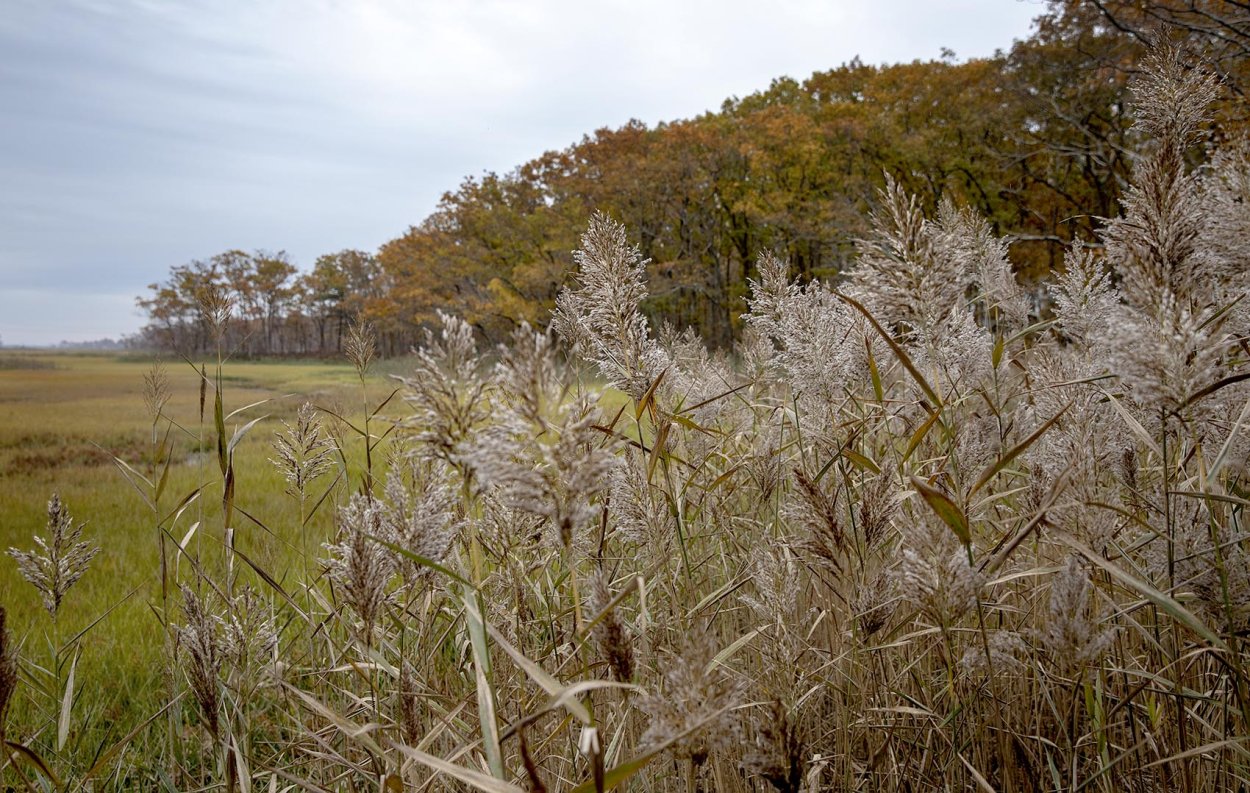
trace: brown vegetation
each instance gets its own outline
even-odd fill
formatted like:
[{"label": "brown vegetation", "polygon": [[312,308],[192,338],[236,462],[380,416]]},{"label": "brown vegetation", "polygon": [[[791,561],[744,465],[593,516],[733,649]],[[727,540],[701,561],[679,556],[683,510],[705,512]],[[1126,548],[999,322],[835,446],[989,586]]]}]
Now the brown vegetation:
[{"label": "brown vegetation", "polygon": [[[151,607],[166,639],[168,704],[85,765],[58,765],[75,704],[80,637],[56,639],[50,679],[25,652],[16,677],[11,644],[0,624],[0,718],[16,681],[40,681],[56,704],[42,723],[8,724],[9,775],[81,787],[94,778],[118,787],[351,789],[524,791],[661,790],[1236,790],[1249,775],[1250,683],[1246,652],[1250,583],[1243,518],[1250,444],[1246,357],[1250,159],[1244,142],[1223,147],[1204,170],[1186,164],[1215,87],[1169,50],[1153,57],[1135,90],[1148,153],[1136,163],[1123,214],[1100,231],[1105,248],[1071,247],[1064,272],[1050,287],[1056,317],[1039,323],[1012,275],[1007,246],[977,213],[945,201],[932,215],[900,183],[888,181],[843,288],[794,280],[794,267],[775,255],[760,258],[734,357],[645,318],[647,264],[620,224],[597,214],[581,240],[575,282],[558,296],[551,335],[523,324],[491,354],[464,320],[444,313],[390,397],[368,398],[376,337],[362,325],[347,332],[365,419],[304,407],[277,434],[273,455],[293,504],[282,525],[264,526],[245,511],[235,476],[237,443],[257,422],[227,431],[221,359],[202,371],[201,436],[213,438],[217,472],[172,508],[163,496],[167,382],[154,368],[145,391],[157,448],[151,476],[122,467],[150,507],[164,561]],[[96,553],[57,498],[36,551],[11,550],[52,614]],[[222,499],[221,524],[199,529],[217,540],[195,552],[169,532],[171,515],[200,496]],[[295,550],[301,570],[267,569],[235,546],[245,520]],[[232,306],[218,297],[201,306],[217,346],[231,339]],[[303,530],[317,510],[334,510],[337,535],[318,549]],[[594,382],[623,396],[604,401]]]}]

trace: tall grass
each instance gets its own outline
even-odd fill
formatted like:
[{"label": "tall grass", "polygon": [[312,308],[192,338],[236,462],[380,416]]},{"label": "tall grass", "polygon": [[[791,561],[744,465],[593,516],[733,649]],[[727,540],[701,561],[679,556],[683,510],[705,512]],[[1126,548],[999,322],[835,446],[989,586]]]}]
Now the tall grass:
[{"label": "tall grass", "polygon": [[[549,334],[523,325],[502,349],[483,350],[464,321],[445,315],[387,397],[369,391],[372,336],[358,327],[349,346],[361,396],[357,410],[312,404],[287,417],[270,452],[290,506],[268,523],[250,511],[234,458],[264,407],[230,413],[225,354],[200,371],[200,424],[181,426],[163,415],[168,391],[159,369],[149,375],[147,404],[153,427],[149,469],[121,466],[145,502],[162,561],[159,591],[147,593],[164,646],[167,694],[149,713],[126,712],[126,734],[89,752],[64,750],[76,712],[97,693],[74,687],[75,667],[93,662],[69,636],[54,641],[51,662],[0,632],[0,717],[17,685],[44,689],[5,730],[8,779],[28,788],[584,791],[611,790],[1234,790],[1250,786],[1250,682],[1245,665],[1250,579],[1243,528],[1250,414],[1246,369],[1250,148],[1230,145],[1193,171],[1185,155],[1198,142],[1211,80],[1163,52],[1140,84],[1142,127],[1155,141],[1141,158],[1124,217],[1108,221],[1102,245],[1075,246],[1049,292],[1054,317],[1039,319],[986,221],[949,203],[931,219],[893,182],[885,188],[857,266],[841,284],[793,283],[783,260],[762,257],[742,343],[732,357],[644,319],[645,265],[620,225],[597,215],[582,241],[576,283],[561,295]],[[53,558],[55,544],[17,554],[45,601],[92,562],[58,500],[47,529],[78,552]],[[166,438],[182,434],[206,451],[200,479],[187,492],[168,492]],[[200,519],[194,544],[172,526],[210,500],[222,508]],[[315,515],[333,516],[334,537],[322,543],[308,529]],[[222,328],[230,311],[209,297],[205,321]],[[34,574],[73,556],[75,576]]]}]

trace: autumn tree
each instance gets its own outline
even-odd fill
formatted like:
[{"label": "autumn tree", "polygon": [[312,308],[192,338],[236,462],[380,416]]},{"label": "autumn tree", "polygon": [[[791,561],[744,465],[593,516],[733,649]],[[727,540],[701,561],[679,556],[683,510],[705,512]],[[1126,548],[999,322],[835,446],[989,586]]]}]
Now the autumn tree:
[{"label": "autumn tree", "polygon": [[168,281],[149,285],[152,296],[139,298],[137,304],[149,314],[150,322],[146,329],[147,337],[158,346],[190,353],[204,350],[209,342],[207,328],[200,313],[205,296],[212,290],[225,296],[231,305],[233,317],[225,338],[232,352],[247,355],[300,351],[297,344],[289,345],[279,332],[295,292],[291,278],[297,271],[284,252],[273,254],[258,252],[251,254],[238,250],[229,250],[210,258],[172,267]]},{"label": "autumn tree", "polygon": [[505,176],[492,174],[466,180],[456,192],[444,194],[436,211],[425,221],[382,247],[377,260],[392,285],[377,313],[385,315],[396,333],[409,332],[434,320],[436,310],[456,310],[488,337],[499,339],[521,320],[544,324],[563,278],[576,237],[574,216],[562,214],[567,205],[556,207],[538,174],[538,167],[532,164]]},{"label": "autumn tree", "polygon": [[[782,76],[761,91],[727,100],[717,112],[651,126],[638,121],[594,131],[564,149],[550,151],[508,172],[468,178],[441,198],[433,213],[373,253],[351,250],[323,256],[300,278],[286,255],[232,251],[178,268],[140,304],[151,313],[150,336],[164,345],[198,344],[194,304],[198,281],[221,281],[238,303],[237,342],[243,354],[336,352],[345,322],[358,315],[374,323],[386,354],[406,352],[441,309],[461,314],[485,340],[500,340],[522,321],[544,326],[571,266],[571,254],[592,211],[603,211],[629,228],[647,264],[648,297],[641,307],[655,324],[694,329],[713,346],[730,346],[738,332],[759,255],[771,250],[790,263],[798,279],[836,281],[851,260],[887,178],[903,188],[931,215],[946,199],[972,207],[989,221],[993,232],[1014,239],[1009,255],[1018,276],[1038,280],[1060,268],[1073,239],[1096,245],[1103,219],[1116,216],[1141,143],[1134,129],[1128,86],[1149,43],[1163,40],[1188,46],[1191,60],[1209,59],[1224,77],[1226,101],[1218,119],[1223,135],[1245,134],[1247,67],[1247,4],[1184,0],[1050,0],[1028,37],[989,57],[960,61],[949,51],[939,60],[869,66],[857,58],[801,80]],[[1190,165],[1198,166],[1206,150],[1196,145]]]},{"label": "autumn tree", "polygon": [[318,257],[311,272],[301,276],[297,283],[299,301],[314,331],[316,352],[323,355],[336,353],[341,350],[341,341],[348,324],[356,317],[373,318],[385,297],[386,287],[378,256],[360,250],[349,249]]},{"label": "autumn tree", "polygon": [[155,347],[192,353],[206,349],[208,342],[208,330],[201,313],[202,298],[212,289],[226,290],[226,282],[217,262],[197,260],[189,263],[172,267],[168,279],[163,282],[150,284],[151,296],[137,298],[137,305],[148,314],[150,322],[145,329],[147,337]]},{"label": "autumn tree", "polygon": [[1087,4],[1101,14],[1106,24],[1145,47],[1167,43],[1181,46],[1189,52],[1199,54],[1205,64],[1217,74],[1228,91],[1243,101],[1250,86],[1250,5],[1242,0],[1086,0]]}]

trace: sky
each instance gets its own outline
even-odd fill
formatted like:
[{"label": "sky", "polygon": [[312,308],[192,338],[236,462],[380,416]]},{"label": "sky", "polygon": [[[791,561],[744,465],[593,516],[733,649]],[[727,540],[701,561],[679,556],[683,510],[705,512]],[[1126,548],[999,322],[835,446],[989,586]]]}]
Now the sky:
[{"label": "sky", "polygon": [[5,0],[0,20],[0,344],[39,345],[112,338],[137,331],[145,321],[134,300],[177,265],[235,248],[286,251],[304,269],[319,255],[349,248],[374,250],[430,215],[441,196],[468,176],[509,170],[549,150],[563,149],[597,128],[690,118],[768,86],[778,76],[802,78],[858,57],[871,64],[939,58],[946,47],[962,59],[989,55],[1028,35],[1032,18],[1045,11],[1040,0],[442,0]]}]

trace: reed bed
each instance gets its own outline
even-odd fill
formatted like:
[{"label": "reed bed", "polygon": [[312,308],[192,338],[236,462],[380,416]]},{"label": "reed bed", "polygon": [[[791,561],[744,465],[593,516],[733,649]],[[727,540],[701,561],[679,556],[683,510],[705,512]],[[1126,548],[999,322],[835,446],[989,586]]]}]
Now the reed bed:
[{"label": "reed bed", "polygon": [[[1074,245],[1042,304],[1015,283],[1002,241],[982,218],[948,202],[927,218],[912,197],[888,182],[854,268],[837,284],[794,282],[780,257],[761,256],[740,345],[731,353],[709,351],[697,337],[647,322],[645,266],[623,227],[600,215],[592,219],[548,332],[521,326],[506,346],[485,350],[467,323],[445,315],[387,394],[376,398],[373,336],[357,326],[348,347],[361,398],[352,408],[309,404],[280,423],[260,424],[258,407],[227,411],[227,350],[199,370],[199,426],[176,426],[165,414],[169,383],[156,367],[145,385],[153,443],[147,469],[118,460],[163,560],[149,605],[163,645],[163,706],[133,717],[119,740],[87,749],[72,746],[77,711],[94,693],[75,685],[83,634],[64,637],[55,622],[66,592],[93,568],[93,541],[56,496],[35,547],[10,552],[48,611],[48,648],[15,645],[0,616],[0,723],[9,785],[27,789],[633,791],[1013,790],[1192,791],[1250,787],[1250,685],[1246,665],[1250,580],[1243,520],[1250,441],[1249,306],[1250,147],[1227,143],[1199,170],[1187,165],[1214,89],[1211,79],[1161,52],[1138,87],[1141,128],[1150,138],[1122,217],[1108,220],[1099,244]],[[279,521],[259,522],[235,476],[240,440],[268,428],[290,505]],[[205,477],[190,493],[166,493],[170,436],[204,438]],[[240,525],[257,526],[295,562],[280,570],[234,541]],[[183,540],[184,514],[202,501],[220,501],[209,544]],[[231,306],[205,295],[204,322],[224,339]],[[322,543],[307,526],[330,513],[336,532]],[[10,703],[23,695],[36,705],[4,723]]]}]

